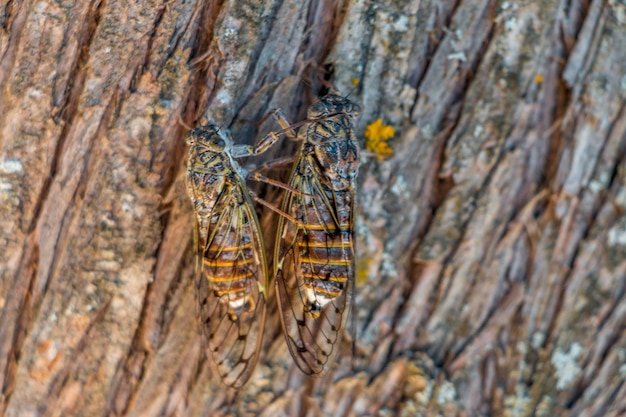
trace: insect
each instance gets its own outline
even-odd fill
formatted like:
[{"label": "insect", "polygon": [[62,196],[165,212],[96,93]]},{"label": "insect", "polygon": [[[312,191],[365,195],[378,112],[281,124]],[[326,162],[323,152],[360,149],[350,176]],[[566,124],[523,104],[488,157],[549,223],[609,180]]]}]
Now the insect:
[{"label": "insect", "polygon": [[277,135],[271,133],[256,147],[241,145],[235,146],[228,132],[220,129],[213,123],[189,131],[185,136],[186,142],[190,145],[187,165],[186,188],[195,213],[194,244],[196,253],[195,280],[196,297],[199,307],[199,314],[209,350],[223,383],[234,388],[241,387],[249,378],[257,362],[266,314],[268,271],[264,245],[257,216],[253,204],[254,195],[248,191],[245,182],[245,178],[264,179],[261,175],[249,175],[234,159],[263,153],[277,139]]},{"label": "insect", "polygon": [[[359,106],[340,95],[330,94],[308,107],[307,120],[298,132],[298,137],[303,143],[296,157],[288,185],[300,193],[287,191],[283,199],[281,210],[294,217],[297,224],[282,216],[279,220],[274,258],[277,295],[284,334],[291,354],[299,368],[307,375],[322,374],[327,364],[336,352],[341,332],[345,325],[347,316],[346,306],[350,304],[354,285],[354,243],[353,230],[355,189],[359,160],[359,149],[352,122],[360,110]],[[286,128],[289,122],[279,116],[282,125]]]}]

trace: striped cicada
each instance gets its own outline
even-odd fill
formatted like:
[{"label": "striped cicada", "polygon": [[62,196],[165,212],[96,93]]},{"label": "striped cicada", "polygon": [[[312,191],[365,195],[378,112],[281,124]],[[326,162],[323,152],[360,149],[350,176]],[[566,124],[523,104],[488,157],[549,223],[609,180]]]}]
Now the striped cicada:
[{"label": "striped cicada", "polygon": [[[272,133],[256,148],[244,145],[235,146],[226,130],[220,130],[214,123],[188,131],[185,137],[190,146],[188,155],[186,185],[195,215],[195,228],[194,239],[196,255],[195,288],[201,322],[208,349],[224,385],[240,387],[249,379],[258,359],[266,313],[268,274],[266,255],[258,219],[252,201],[255,197],[247,190],[245,179],[251,177],[234,159],[259,154],[268,148],[278,137]],[[261,179],[259,174],[254,179]]]},{"label": "striped cicada", "polygon": [[[345,326],[354,285],[354,238],[353,233],[355,189],[359,162],[359,149],[352,122],[360,110],[358,105],[339,95],[330,94],[308,107],[307,120],[299,130],[297,139],[303,141],[295,161],[288,185],[299,192],[286,191],[280,210],[294,217],[295,223],[281,215],[279,221],[274,259],[277,295],[284,334],[291,354],[299,368],[307,375],[321,374],[338,348],[337,343]],[[289,124],[283,119],[280,123],[286,128]]]}]

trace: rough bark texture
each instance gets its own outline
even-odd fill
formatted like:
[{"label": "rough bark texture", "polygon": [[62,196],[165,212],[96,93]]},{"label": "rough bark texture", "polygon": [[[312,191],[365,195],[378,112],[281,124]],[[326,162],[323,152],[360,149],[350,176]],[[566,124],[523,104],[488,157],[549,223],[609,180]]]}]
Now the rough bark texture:
[{"label": "rough bark texture", "polygon": [[[252,415],[431,416],[618,416],[626,414],[626,106],[626,5],[616,0],[568,1],[419,0],[191,1],[143,2],[0,1],[0,416],[159,416]],[[302,120],[307,106],[317,96],[322,77],[363,106],[357,132],[379,117],[396,129],[390,158],[363,157],[358,190],[357,250],[356,349],[352,359],[348,342],[337,366],[323,378],[306,378],[294,367],[281,335],[273,294],[261,360],[249,384],[239,391],[225,389],[213,377],[199,337],[192,285],[191,208],[181,184],[185,126],[199,125],[203,116],[229,128],[238,142],[252,142],[277,125],[270,120],[260,123],[270,109],[281,106],[293,120]],[[270,246],[276,218],[264,209],[262,219]],[[286,140],[264,158],[293,154],[293,145]],[[267,199],[276,201],[279,191],[259,189]]]}]

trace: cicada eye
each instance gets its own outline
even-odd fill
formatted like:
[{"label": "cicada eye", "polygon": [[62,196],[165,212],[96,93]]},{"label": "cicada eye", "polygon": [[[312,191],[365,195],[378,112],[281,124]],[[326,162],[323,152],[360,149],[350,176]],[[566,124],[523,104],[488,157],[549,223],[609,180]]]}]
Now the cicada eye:
[{"label": "cicada eye", "polygon": [[357,117],[361,111],[361,107],[357,104],[349,101],[347,101],[345,108],[345,113],[352,117]]},{"label": "cicada eye", "polygon": [[193,130],[189,131],[187,131],[184,136],[184,139],[187,145],[193,145],[196,141],[195,136]]},{"label": "cicada eye", "polygon": [[221,138],[217,136],[213,136],[211,140],[211,145],[212,150],[219,151],[224,150],[226,145],[225,141]]},{"label": "cicada eye", "polygon": [[325,117],[328,113],[328,109],[324,106],[322,102],[317,102],[315,103],[314,103],[310,106],[309,107],[307,111],[307,118],[310,119],[319,119]]}]

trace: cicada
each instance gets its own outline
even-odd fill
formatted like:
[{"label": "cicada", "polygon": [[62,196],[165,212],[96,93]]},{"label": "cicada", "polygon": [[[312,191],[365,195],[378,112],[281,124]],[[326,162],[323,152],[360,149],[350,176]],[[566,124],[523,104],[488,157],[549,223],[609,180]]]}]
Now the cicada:
[{"label": "cicada", "polygon": [[[345,325],[354,286],[354,238],[353,234],[355,191],[359,162],[359,149],[353,126],[353,120],[360,111],[358,105],[339,95],[329,94],[308,108],[307,119],[298,132],[298,137],[303,143],[296,157],[288,185],[299,192],[286,191],[280,210],[296,218],[296,223],[283,216],[279,217],[274,269],[282,326],[289,350],[297,365],[306,375],[321,374],[338,349],[337,344]],[[289,123],[282,121],[283,127]]]},{"label": "cicada", "polygon": [[188,131],[185,141],[190,145],[187,165],[186,188],[193,206],[195,222],[194,244],[196,255],[195,288],[201,322],[208,349],[224,384],[237,388],[247,382],[258,360],[267,307],[268,270],[264,244],[257,216],[253,204],[253,197],[246,187],[245,179],[249,177],[247,172],[236,162],[236,158],[259,154],[275,141],[276,135],[269,136],[258,148],[241,145],[235,147],[228,132],[218,128],[214,123]]}]

